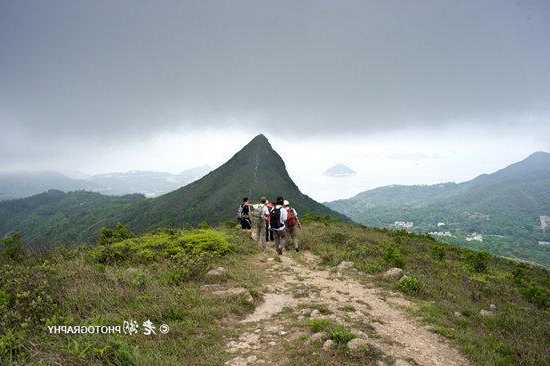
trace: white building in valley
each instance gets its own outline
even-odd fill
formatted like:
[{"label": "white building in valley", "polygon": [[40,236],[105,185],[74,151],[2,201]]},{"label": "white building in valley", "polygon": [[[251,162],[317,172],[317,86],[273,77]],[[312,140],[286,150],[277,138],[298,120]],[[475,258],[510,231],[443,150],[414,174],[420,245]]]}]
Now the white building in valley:
[{"label": "white building in valley", "polygon": [[540,226],[543,232],[546,232],[547,229],[550,228],[550,216],[544,216],[544,215],[539,217],[540,221]]},{"label": "white building in valley", "polygon": [[479,234],[474,232],[466,236],[465,240],[468,241],[477,241],[481,242],[483,241],[483,237],[482,234]]},{"label": "white building in valley", "polygon": [[437,237],[454,237],[454,236],[450,231],[446,231],[444,232],[429,232],[429,235]]},{"label": "white building in valley", "polygon": [[402,229],[409,230],[409,229],[413,228],[414,225],[413,222],[399,221],[395,221],[393,226],[398,229]]}]

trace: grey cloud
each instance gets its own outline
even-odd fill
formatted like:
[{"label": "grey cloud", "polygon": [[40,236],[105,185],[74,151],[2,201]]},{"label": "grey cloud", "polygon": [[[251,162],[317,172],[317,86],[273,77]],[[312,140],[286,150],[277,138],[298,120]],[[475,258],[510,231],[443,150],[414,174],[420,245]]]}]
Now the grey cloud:
[{"label": "grey cloud", "polygon": [[0,3],[0,114],[1,143],[14,138],[10,126],[17,124],[34,144],[62,144],[77,139],[99,143],[142,138],[156,132],[236,125],[246,129],[300,136],[377,132],[408,127],[438,127],[463,119],[474,119],[481,125],[494,123],[495,119],[511,120],[527,112],[547,116],[550,97],[550,21],[550,4],[546,1],[386,1],[382,2],[284,1],[270,2],[242,1],[16,1]]}]

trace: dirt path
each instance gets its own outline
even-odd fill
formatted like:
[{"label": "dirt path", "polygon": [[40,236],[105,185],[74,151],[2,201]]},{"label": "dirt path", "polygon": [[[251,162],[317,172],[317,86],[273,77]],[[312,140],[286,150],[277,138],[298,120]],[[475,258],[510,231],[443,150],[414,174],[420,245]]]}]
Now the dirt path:
[{"label": "dirt path", "polygon": [[366,339],[384,354],[383,360],[371,361],[375,365],[433,365],[450,366],[469,365],[468,361],[443,338],[417,322],[405,313],[405,308],[413,305],[398,294],[388,292],[369,284],[363,285],[353,278],[353,270],[348,274],[322,269],[318,266],[318,259],[310,253],[291,257],[285,253],[279,262],[272,253],[258,255],[258,266],[269,274],[270,282],[264,289],[264,300],[249,316],[235,324],[235,337],[227,340],[228,351],[235,356],[226,365],[238,366],[247,365],[285,365],[290,363],[287,354],[288,349],[297,344],[299,337],[310,334],[302,321],[308,318],[326,318],[350,327],[358,337]]}]

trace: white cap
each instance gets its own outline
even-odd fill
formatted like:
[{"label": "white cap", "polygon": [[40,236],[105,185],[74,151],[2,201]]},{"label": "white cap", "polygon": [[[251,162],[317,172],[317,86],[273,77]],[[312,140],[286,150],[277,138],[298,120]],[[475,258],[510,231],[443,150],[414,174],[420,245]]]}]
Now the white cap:
[{"label": "white cap", "polygon": [[284,201],[283,205],[286,206],[290,205],[289,204],[289,201],[285,200]]}]

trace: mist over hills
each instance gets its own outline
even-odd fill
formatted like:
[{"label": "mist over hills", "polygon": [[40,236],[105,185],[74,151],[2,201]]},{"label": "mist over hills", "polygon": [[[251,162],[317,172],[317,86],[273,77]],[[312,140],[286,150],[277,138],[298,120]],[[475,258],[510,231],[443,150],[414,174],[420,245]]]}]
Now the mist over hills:
[{"label": "mist over hills", "polygon": [[[550,241],[550,230],[542,231],[541,226],[541,217],[550,216],[550,154],[545,152],[536,152],[525,159],[493,173],[481,175],[467,182],[411,186],[396,185],[381,187],[363,192],[351,198],[327,203],[329,207],[350,217],[355,221],[371,226],[382,227],[394,227],[396,222],[413,222],[412,230],[423,232],[432,232],[444,240],[478,249],[486,249],[498,255],[510,256],[550,265],[550,246],[544,243]],[[474,238],[473,233],[482,235]]]},{"label": "mist over hills", "polygon": [[205,165],[185,170],[177,174],[149,171],[139,171],[117,172],[87,176],[80,173],[78,178],[57,172],[50,171],[38,172],[8,172],[0,173],[0,201],[4,200],[22,198],[45,192],[52,189],[67,192],[81,190],[97,192],[108,195],[122,195],[140,193],[152,197],[174,190],[203,176],[211,170],[210,166]]},{"label": "mist over hills", "polygon": [[284,195],[300,213],[309,213],[347,220],[345,216],[334,211],[303,194],[289,176],[282,158],[273,149],[265,136],[258,135],[224,164],[202,178],[176,190],[155,198],[146,198],[142,195],[109,196],[94,192],[78,191],[65,193],[57,189],[22,199],[0,202],[0,236],[13,231],[21,231],[27,241],[34,245],[61,243],[89,242],[95,238],[100,227],[122,223],[127,225],[137,233],[163,227],[178,227],[206,222],[210,224],[218,224],[228,220],[233,221],[236,209],[245,195],[256,201],[264,195],[273,201],[277,195]]},{"label": "mist over hills", "polygon": [[57,189],[63,191],[88,190],[91,191],[101,190],[101,186],[94,182],[82,179],[76,179],[68,177],[60,173],[48,171],[42,172],[4,172],[0,173],[0,201],[5,200],[21,198],[44,192],[50,189]]},{"label": "mist over hills", "polygon": [[212,170],[209,166],[205,165],[185,170],[177,174],[173,174],[165,172],[143,171],[131,171],[123,173],[113,173],[93,175],[87,180],[100,186],[100,193],[112,195],[121,195],[133,193],[142,193],[149,197],[154,197],[169,192],[200,178]]}]

